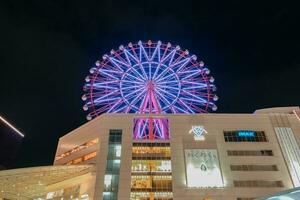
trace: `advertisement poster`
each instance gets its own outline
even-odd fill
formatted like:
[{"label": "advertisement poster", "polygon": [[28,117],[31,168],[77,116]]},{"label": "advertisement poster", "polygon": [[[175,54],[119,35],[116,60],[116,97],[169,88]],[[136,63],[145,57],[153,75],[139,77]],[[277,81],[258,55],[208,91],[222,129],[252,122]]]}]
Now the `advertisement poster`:
[{"label": "advertisement poster", "polygon": [[187,186],[190,187],[223,187],[223,183],[220,169],[218,157],[217,150],[213,149],[186,149],[185,152],[186,175],[187,179]]}]

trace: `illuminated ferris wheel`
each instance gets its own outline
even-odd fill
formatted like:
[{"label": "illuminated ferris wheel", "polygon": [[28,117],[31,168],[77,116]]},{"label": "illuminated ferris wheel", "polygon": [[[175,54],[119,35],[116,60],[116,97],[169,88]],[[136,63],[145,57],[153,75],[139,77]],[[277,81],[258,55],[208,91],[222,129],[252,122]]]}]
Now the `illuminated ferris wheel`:
[{"label": "illuminated ferris wheel", "polygon": [[210,71],[204,65],[202,61],[197,61],[196,55],[190,55],[188,50],[183,50],[178,46],[174,46],[169,43],[155,42],[149,41],[144,43],[140,41],[136,44],[130,43],[126,46],[121,45],[118,50],[111,50],[110,54],[105,54],[100,61],[95,62],[95,67],[90,69],[90,75],[86,77],[86,83],[84,87],[85,94],[81,97],[85,103],[83,109],[89,112],[87,119],[89,120],[103,113],[139,113],[144,114],[187,113],[205,113],[211,110],[215,111],[217,107],[214,102],[219,99],[214,93],[216,90],[213,77],[209,75]]}]

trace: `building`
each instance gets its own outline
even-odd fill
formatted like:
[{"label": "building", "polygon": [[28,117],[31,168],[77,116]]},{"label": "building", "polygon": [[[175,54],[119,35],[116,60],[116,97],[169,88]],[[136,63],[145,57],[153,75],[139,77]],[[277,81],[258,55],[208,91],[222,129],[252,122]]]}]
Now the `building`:
[{"label": "building", "polygon": [[[89,193],[91,199],[132,199],[136,200],[157,199],[165,200],[174,199],[191,199],[244,200],[252,199],[295,187],[300,185],[299,151],[300,137],[300,122],[294,112],[299,110],[298,106],[257,110],[254,114],[228,114],[158,115],[116,114],[104,114],[60,138],[54,164],[61,165],[94,164],[96,167],[95,178],[90,180],[92,187]],[[144,129],[148,138],[140,139],[135,138],[135,132],[139,122],[150,118],[154,121],[160,120],[165,122],[166,127],[160,127],[166,131],[166,139],[150,139],[149,129]]]},{"label": "building", "polygon": [[13,167],[16,158],[17,152],[21,144],[24,135],[6,120],[4,118],[0,116],[0,170],[3,169],[7,169]]},{"label": "building", "polygon": [[0,198],[11,199],[33,199],[37,200],[48,199],[62,200],[69,199],[100,200],[250,200],[267,196],[279,192],[300,186],[300,107],[285,107],[262,109],[249,114],[211,114],[207,112],[217,110],[215,103],[218,99],[215,93],[214,78],[209,75],[210,71],[205,67],[203,61],[197,61],[196,55],[189,55],[189,51],[167,43],[150,41],[134,44],[130,43],[126,46],[121,45],[118,50],[111,50],[110,55],[105,54],[101,61],[97,61],[87,77],[82,99],[85,103],[83,109],[88,111],[87,119],[91,121],[70,132],[59,139],[53,166],[40,167],[0,171]]}]

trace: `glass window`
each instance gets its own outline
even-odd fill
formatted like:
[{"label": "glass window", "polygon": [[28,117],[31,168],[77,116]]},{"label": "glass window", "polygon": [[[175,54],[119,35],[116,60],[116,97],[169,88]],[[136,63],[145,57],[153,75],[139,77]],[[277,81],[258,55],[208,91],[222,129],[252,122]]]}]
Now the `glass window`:
[{"label": "glass window", "polygon": [[233,181],[235,187],[284,187],[282,181],[271,181],[255,180],[246,180],[244,181]]},{"label": "glass window", "polygon": [[99,141],[99,139],[97,138],[92,140],[91,140],[85,143],[70,150],[62,154],[61,154],[55,158],[55,160],[59,160],[72,154],[73,153],[77,152],[84,149],[94,145],[98,143]]},{"label": "glass window", "polygon": [[278,171],[278,169],[276,165],[230,165],[232,171]]},{"label": "glass window", "polygon": [[228,150],[227,153],[228,156],[273,156],[273,154],[272,150],[256,150],[258,151],[254,150]]},{"label": "glass window", "polygon": [[262,131],[252,131],[238,130],[236,131],[224,131],[224,138],[225,142],[267,142],[267,139],[265,133]]},{"label": "glass window", "polygon": [[121,153],[121,152],[122,130],[110,130],[109,139],[109,144],[107,160],[106,173],[104,178],[104,182],[103,199],[106,200],[117,200],[118,193],[119,175],[120,166],[121,160],[120,161]]}]

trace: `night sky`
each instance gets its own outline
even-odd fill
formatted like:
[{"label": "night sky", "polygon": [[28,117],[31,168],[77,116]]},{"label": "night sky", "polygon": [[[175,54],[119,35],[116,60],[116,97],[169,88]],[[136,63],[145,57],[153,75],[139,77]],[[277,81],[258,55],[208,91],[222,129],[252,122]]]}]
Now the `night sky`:
[{"label": "night sky", "polygon": [[86,122],[81,100],[84,78],[95,61],[113,48],[140,40],[159,40],[176,44],[187,49],[205,62],[215,79],[220,99],[217,104],[219,113],[227,112],[232,113],[242,112],[251,113],[256,109],[277,106],[299,105],[300,99],[300,14],[298,4],[288,4],[288,1],[257,1],[235,1],[239,3],[207,1],[200,3],[200,1],[129,1],[56,1],[38,0],[32,1],[24,0],[12,1],[8,0],[0,2],[0,89],[1,93],[0,104],[0,114],[4,116],[26,135],[15,167],[46,165],[52,165],[58,138]]}]

